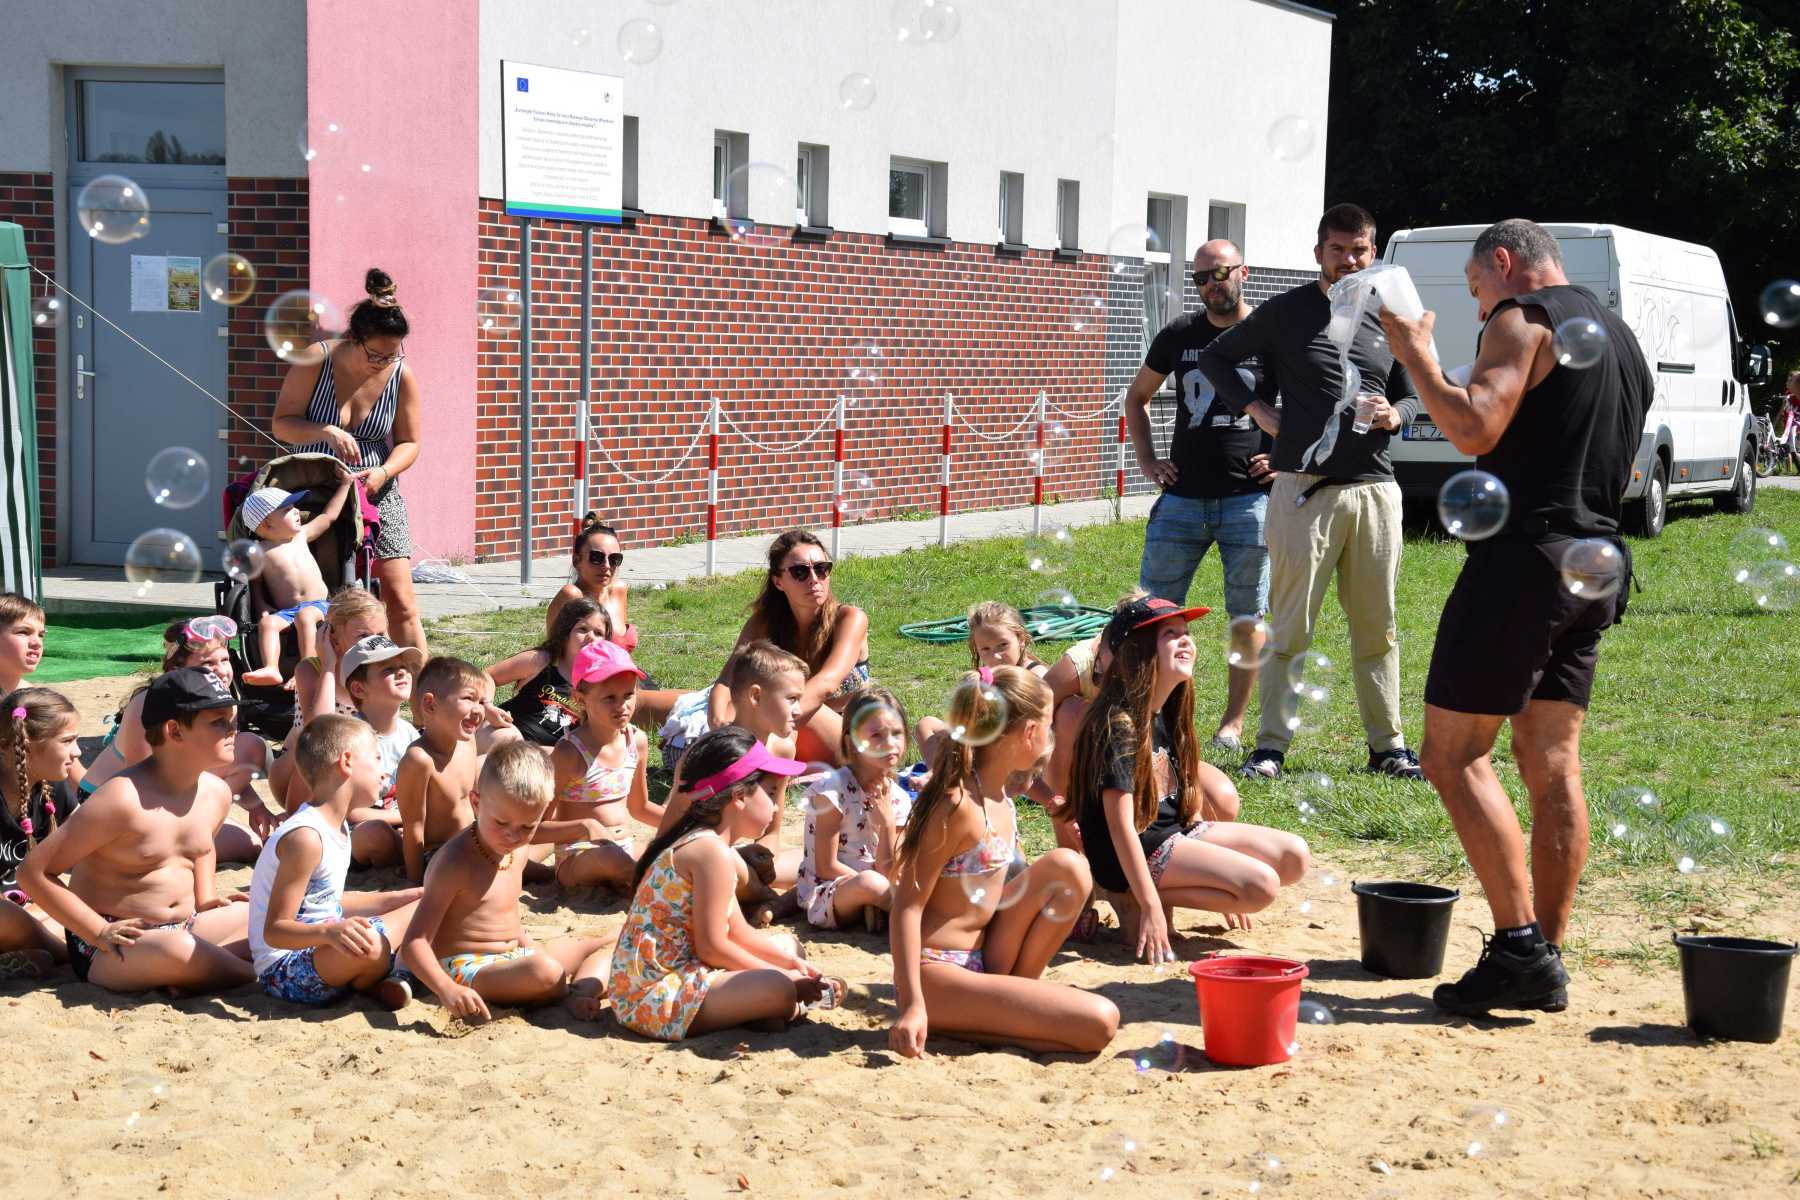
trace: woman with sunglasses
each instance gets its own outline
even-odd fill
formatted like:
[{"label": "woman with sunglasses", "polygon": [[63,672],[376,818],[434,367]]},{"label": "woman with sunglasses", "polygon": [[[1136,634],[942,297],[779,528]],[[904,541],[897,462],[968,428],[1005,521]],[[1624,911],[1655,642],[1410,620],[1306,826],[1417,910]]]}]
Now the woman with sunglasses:
[{"label": "woman with sunglasses", "polygon": [[417,381],[404,367],[404,339],[411,328],[396,299],[396,285],[385,272],[373,267],[365,275],[366,298],[351,310],[346,337],[320,342],[324,358],[295,362],[286,375],[272,422],[272,435],[298,452],[327,453],[339,458],[362,482],[366,494],[379,510],[380,528],[373,545],[381,597],[388,612],[390,635],[399,644],[427,648],[411,577],[411,543],[407,507],[395,480],[417,460],[421,401]]},{"label": "woman with sunglasses", "polygon": [[573,580],[560,589],[550,602],[546,618],[547,635],[554,636],[559,614],[567,603],[580,599],[590,600],[606,610],[614,631],[610,640],[628,652],[635,651],[638,641],[637,631],[627,619],[628,586],[618,575],[624,560],[616,530],[601,522],[596,512],[588,511],[573,541],[572,560]]},{"label": "woman with sunglasses", "polygon": [[[273,828],[278,820],[251,788],[253,780],[266,774],[269,768],[269,746],[257,734],[241,730],[236,736],[233,766],[214,773],[226,782],[233,795],[250,813],[251,829],[226,821],[215,837],[216,856],[220,862],[254,863],[261,849],[261,834]],[[162,673],[189,666],[211,673],[228,691],[234,688],[235,676],[228,645],[238,634],[237,624],[225,616],[209,615],[173,623],[165,629]],[[114,718],[99,753],[78,784],[83,799],[93,794],[101,785],[121,771],[149,757],[151,749],[145,737],[142,712],[148,681],[130,695]]]}]

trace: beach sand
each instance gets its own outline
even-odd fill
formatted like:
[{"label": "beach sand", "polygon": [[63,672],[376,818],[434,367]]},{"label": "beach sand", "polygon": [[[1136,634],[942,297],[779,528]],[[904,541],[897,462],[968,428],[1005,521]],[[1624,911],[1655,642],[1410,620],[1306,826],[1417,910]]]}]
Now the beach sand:
[{"label": "beach sand", "polygon": [[[812,961],[853,983],[850,1002],[780,1034],[727,1032],[668,1047],[626,1034],[608,1018],[583,1025],[556,1007],[463,1028],[428,998],[392,1015],[361,999],[318,1012],[284,1006],[255,989],[177,1001],[113,996],[59,974],[51,985],[0,984],[11,1062],[13,1194],[70,1196],[235,1195],[314,1197],[446,1192],[496,1196],[1106,1196],[1488,1197],[1497,1195],[1670,1197],[1792,1194],[1800,1164],[1800,1052],[1792,1032],[1778,1045],[1700,1044],[1684,1029],[1679,977],[1671,966],[1620,957],[1578,966],[1567,1013],[1476,1022],[1443,1019],[1429,1004],[1430,981],[1381,981],[1360,969],[1352,878],[1385,874],[1374,854],[1334,858],[1243,932],[1227,932],[1208,914],[1181,913],[1176,947],[1185,960],[1233,947],[1308,961],[1306,997],[1330,1009],[1334,1024],[1302,1028],[1290,1063],[1251,1070],[1218,1069],[1203,1057],[1193,989],[1183,968],[1138,966],[1115,940],[1060,954],[1047,977],[1104,993],[1119,1005],[1124,1023],[1111,1049],[1094,1060],[987,1049],[933,1036],[925,1060],[903,1061],[885,1048],[893,994],[884,937],[803,933]],[[1576,934],[1594,946],[1664,945],[1671,931],[1635,913],[1625,881],[1584,892]],[[535,938],[619,928],[623,897],[528,893],[527,924]],[[1457,912],[1446,976],[1472,963],[1488,918],[1469,881]],[[1796,890],[1778,881],[1759,891],[1752,910],[1708,914],[1728,931],[1787,920]],[[89,713],[130,686],[63,684]],[[393,886],[391,873],[353,875],[351,887]],[[222,870],[221,886],[248,886],[248,868]]]}]

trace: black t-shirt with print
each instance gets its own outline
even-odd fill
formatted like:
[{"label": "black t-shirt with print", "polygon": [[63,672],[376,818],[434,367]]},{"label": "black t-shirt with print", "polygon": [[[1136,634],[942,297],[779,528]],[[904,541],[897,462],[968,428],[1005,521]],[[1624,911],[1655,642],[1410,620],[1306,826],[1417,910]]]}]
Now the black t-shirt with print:
[{"label": "black t-shirt with print", "polygon": [[[1179,474],[1176,482],[1163,490],[1191,499],[1214,498],[1261,492],[1264,487],[1251,479],[1248,465],[1251,455],[1269,452],[1272,443],[1248,416],[1235,411],[1218,396],[1213,386],[1197,366],[1201,351],[1225,330],[1209,321],[1204,308],[1179,316],[1155,336],[1143,364],[1154,372],[1172,377],[1179,397],[1169,455]],[[1274,404],[1275,389],[1266,383],[1256,358],[1240,364],[1256,381],[1252,390],[1267,403]]]},{"label": "black t-shirt with print", "polygon": [[[1103,803],[1103,795],[1108,788],[1135,794],[1136,753],[1133,746],[1115,744],[1100,771],[1100,778],[1088,789],[1077,820],[1093,877],[1101,887],[1122,893],[1129,888],[1108,826]],[[1158,712],[1152,718],[1151,747],[1156,759],[1152,773],[1161,794],[1151,824],[1138,835],[1146,859],[1169,838],[1182,831],[1180,782],[1183,776],[1163,714]]]},{"label": "black t-shirt with print", "polygon": [[[0,888],[15,888],[17,868],[29,850],[29,841],[14,810],[14,801],[9,800],[0,806]],[[57,823],[66,820],[79,802],[65,781],[58,781],[47,789],[34,786],[32,801],[28,810],[36,836],[40,841],[50,833],[51,823],[43,805],[47,796],[54,805]]]}]

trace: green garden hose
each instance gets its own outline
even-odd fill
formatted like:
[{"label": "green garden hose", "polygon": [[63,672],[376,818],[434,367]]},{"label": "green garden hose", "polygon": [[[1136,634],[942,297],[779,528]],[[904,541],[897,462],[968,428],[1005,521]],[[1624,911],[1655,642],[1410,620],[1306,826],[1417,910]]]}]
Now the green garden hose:
[{"label": "green garden hose", "polygon": [[[1102,631],[1112,615],[1112,610],[1078,605],[1031,606],[1020,613],[1034,641],[1078,640],[1094,636]],[[966,616],[901,625],[899,632],[903,637],[935,644],[947,644],[967,641],[968,629]]]}]

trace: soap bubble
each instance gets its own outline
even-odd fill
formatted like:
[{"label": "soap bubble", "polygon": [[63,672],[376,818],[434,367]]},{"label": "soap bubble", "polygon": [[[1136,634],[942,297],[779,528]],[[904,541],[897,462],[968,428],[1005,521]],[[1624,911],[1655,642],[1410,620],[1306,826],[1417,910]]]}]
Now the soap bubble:
[{"label": "soap bubble", "polygon": [[52,328],[62,324],[64,307],[61,297],[53,293],[34,298],[31,304],[31,318],[34,328]]},{"label": "soap bubble", "polygon": [[1241,1165],[1247,1181],[1243,1190],[1248,1194],[1266,1196],[1275,1194],[1291,1182],[1291,1174],[1280,1154],[1272,1150],[1264,1149],[1253,1152]]},{"label": "soap bubble", "polygon": [[853,346],[847,357],[846,375],[851,383],[866,387],[879,383],[885,365],[883,349],[877,344]]},{"label": "soap bubble", "polygon": [[197,450],[181,446],[173,446],[160,451],[151,458],[146,471],[145,482],[147,490],[154,503],[168,509],[185,509],[193,506],[207,495],[210,487],[210,466]]},{"label": "soap bubble", "polygon": [[858,72],[845,76],[839,85],[838,94],[839,104],[844,110],[865,111],[871,107],[877,97],[877,89],[874,81],[869,75]]},{"label": "soap bubble", "polygon": [[1315,886],[1321,894],[1317,896],[1304,899],[1297,906],[1299,912],[1304,915],[1309,914],[1313,911],[1315,902],[1324,901],[1338,883],[1337,875],[1329,871],[1318,871],[1313,877]]},{"label": "soap bubble", "polygon": [[1232,668],[1248,670],[1266,666],[1274,652],[1271,628],[1262,618],[1255,616],[1242,616],[1231,619],[1225,630],[1225,662]]},{"label": "soap bubble", "polygon": [[1141,270],[1146,252],[1162,252],[1165,248],[1154,230],[1142,223],[1129,223],[1118,227],[1108,236],[1107,251],[1110,261],[1112,274],[1119,275]]},{"label": "soap bubble", "polygon": [[1335,1023],[1335,1016],[1327,1005],[1319,1001],[1302,998],[1298,1005],[1297,1014],[1297,1025],[1317,1027],[1327,1026]]},{"label": "soap bubble", "polygon": [[1585,317],[1571,317],[1557,325],[1554,332],[1552,348],[1559,364],[1572,369],[1585,369],[1598,363],[1607,349],[1608,339],[1604,325],[1597,319]]},{"label": "soap bubble", "polygon": [[146,235],[150,226],[150,209],[147,196],[133,180],[121,175],[109,174],[97,177],[82,187],[77,198],[78,217],[83,227],[93,239],[109,244],[122,244]]},{"label": "soap bubble", "polygon": [[246,582],[259,576],[265,564],[263,550],[259,542],[249,539],[239,539],[231,542],[226,548],[222,557],[222,566],[225,574],[231,579],[238,582]]},{"label": "soap bubble", "polygon": [[841,492],[836,501],[837,510],[844,520],[856,521],[867,519],[877,508],[878,489],[874,479],[866,472],[856,470],[845,473]]},{"label": "soap bubble", "polygon": [[124,574],[129,581],[140,585],[137,594],[141,598],[159,584],[183,584],[195,582],[201,573],[201,557],[193,540],[185,533],[170,528],[154,528],[140,535],[130,543],[124,557]]},{"label": "soap bubble", "polygon": [[510,287],[482,288],[478,294],[478,328],[484,332],[491,331],[504,332],[515,331],[520,327],[522,312],[521,294],[518,289]]},{"label": "soap bubble", "polygon": [[1069,529],[1051,522],[1043,522],[1039,533],[1026,537],[1023,542],[1026,564],[1030,570],[1042,574],[1059,574],[1069,566],[1072,560],[1074,547],[1073,536]]},{"label": "soap bubble", "polygon": [[1294,776],[1290,790],[1293,794],[1295,809],[1301,823],[1306,824],[1326,815],[1336,802],[1336,785],[1330,776],[1316,772],[1306,772]]},{"label": "soap bubble", "polygon": [[960,27],[960,17],[954,5],[947,0],[893,0],[890,11],[890,20],[897,41],[902,45],[922,46],[947,42],[955,37]]},{"label": "soap bubble", "polygon": [[1131,1056],[1134,1070],[1140,1074],[1158,1071],[1177,1073],[1182,1071],[1186,1064],[1186,1048],[1179,1040],[1176,1034],[1169,1030],[1163,1030],[1154,1045]]},{"label": "soap bubble", "polygon": [[1753,526],[1741,530],[1731,541],[1728,552],[1733,581],[1739,584],[1748,584],[1753,570],[1768,561],[1788,558],[1789,545],[1784,536],[1771,529]]},{"label": "soap bubble", "polygon": [[1792,279],[1778,279],[1767,286],[1761,294],[1759,309],[1766,324],[1779,328],[1788,328],[1800,324],[1800,282]]},{"label": "soap bubble", "polygon": [[1624,557],[1616,544],[1606,538],[1592,538],[1574,541],[1565,549],[1561,564],[1561,576],[1565,587],[1571,595],[1590,600],[1597,600],[1612,596],[1618,591],[1624,580]]},{"label": "soap bubble", "polygon": [[1784,612],[1792,609],[1800,598],[1800,568],[1787,561],[1773,560],[1755,567],[1750,573],[1746,585],[1757,608],[1768,611]]},{"label": "soap bubble", "polygon": [[875,757],[903,753],[907,743],[907,733],[904,721],[894,709],[882,702],[859,706],[849,729],[851,744],[859,753]]},{"label": "soap bubble", "polygon": [[[1034,902],[1042,916],[1054,923],[1074,922],[1082,910],[1086,892],[1078,892],[1067,884],[1050,882],[1035,889]],[[1022,877],[1018,882],[1023,892],[1025,881]]]},{"label": "soap bubble", "polygon": [[1466,470],[1457,473],[1445,482],[1438,495],[1438,510],[1442,526],[1452,535],[1466,541],[1477,541],[1493,536],[1505,526],[1510,508],[1508,488],[1496,477],[1484,471]]},{"label": "soap bubble", "polygon": [[727,177],[725,185],[729,215],[721,220],[725,233],[734,243],[773,244],[788,242],[799,219],[797,188],[792,175],[780,166],[766,161],[752,161],[733,169]]},{"label": "soap bubble", "polygon": [[205,295],[217,304],[234,306],[248,300],[254,291],[257,275],[251,263],[241,255],[228,252],[211,257],[202,270],[202,285]]},{"label": "soap bubble", "polygon": [[1721,862],[1729,852],[1732,832],[1728,824],[1717,816],[1695,812],[1682,818],[1672,826],[1670,833],[1677,870],[1684,875],[1698,872]]},{"label": "soap bubble", "polygon": [[1273,156],[1280,161],[1298,161],[1308,156],[1314,148],[1316,137],[1315,129],[1311,121],[1297,115],[1288,114],[1281,117],[1271,124],[1266,135],[1267,144]]},{"label": "soap bubble", "polygon": [[1088,329],[1102,329],[1105,323],[1106,307],[1105,301],[1102,297],[1089,295],[1076,300],[1074,316],[1071,320],[1071,329],[1075,332],[1082,332]]},{"label": "soap bubble", "polygon": [[1034,607],[1053,610],[1052,615],[1059,618],[1077,615],[1080,608],[1079,603],[1072,592],[1061,588],[1051,588],[1039,593]]},{"label": "soap bubble", "polygon": [[344,328],[341,314],[334,303],[322,296],[304,289],[294,289],[277,296],[264,312],[263,329],[267,342],[278,357],[289,363],[312,364],[322,361],[325,353],[321,341],[337,336]]},{"label": "soap bubble", "polygon": [[1605,839],[1623,845],[1641,844],[1651,839],[1662,826],[1663,816],[1660,801],[1652,791],[1639,787],[1624,787],[1611,790],[1594,805],[1594,824]]},{"label": "soap bubble", "polygon": [[592,30],[583,26],[572,31],[570,35],[570,43],[575,48],[586,48],[592,44]]},{"label": "soap bubble", "polygon": [[1008,703],[1003,693],[994,685],[982,682],[978,676],[970,675],[958,683],[950,698],[947,732],[953,740],[971,747],[984,746],[996,740],[1005,730],[1009,713]]},{"label": "soap bubble", "polygon": [[654,61],[663,50],[662,32],[657,23],[641,17],[626,21],[620,28],[617,35],[617,44],[620,55],[626,62],[640,64]]},{"label": "soap bubble", "polygon": [[1512,1114],[1498,1104],[1475,1104],[1464,1111],[1461,1117],[1464,1133],[1462,1152],[1469,1157],[1490,1157],[1510,1151],[1516,1136],[1517,1123]]},{"label": "soap bubble", "polygon": [[1321,653],[1310,651],[1289,663],[1289,685],[1279,696],[1279,717],[1284,727],[1292,733],[1315,730],[1321,726],[1328,712],[1330,701],[1330,686],[1334,676],[1333,663]]}]

